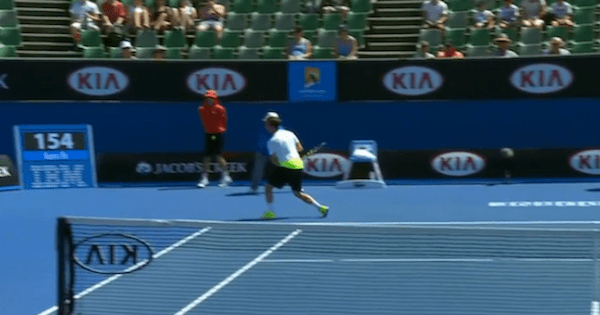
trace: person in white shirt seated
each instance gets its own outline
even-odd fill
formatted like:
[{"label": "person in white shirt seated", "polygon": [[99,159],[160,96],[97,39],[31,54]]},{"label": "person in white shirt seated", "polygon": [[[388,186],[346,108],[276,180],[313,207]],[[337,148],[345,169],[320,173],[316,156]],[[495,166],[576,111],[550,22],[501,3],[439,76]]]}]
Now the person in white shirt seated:
[{"label": "person in white shirt seated", "polygon": [[423,3],[422,8],[425,20],[423,28],[436,28],[442,30],[444,30],[448,14],[448,7],[443,1],[437,0],[428,0]]},{"label": "person in white shirt seated", "polygon": [[486,2],[481,0],[477,2],[477,9],[474,15],[474,28],[478,29],[483,28],[493,29],[495,23],[494,14],[490,11],[486,9]]},{"label": "person in white shirt seated", "polygon": [[544,52],[545,55],[570,55],[571,53],[566,49],[562,48],[564,44],[563,40],[559,37],[553,37],[550,42],[550,47],[546,50]]},{"label": "person in white shirt seated", "polygon": [[520,16],[519,9],[516,5],[513,4],[513,0],[504,0],[504,6],[500,7],[498,11],[499,21],[499,25],[501,29],[513,28],[517,28],[519,24],[518,20]]},{"label": "person in white shirt seated", "polygon": [[546,4],[545,0],[523,0],[521,4],[522,14],[522,23],[523,27],[534,27],[541,28],[545,25],[544,20],[546,13]]},{"label": "person in white shirt seated", "polygon": [[564,26],[570,29],[572,29],[574,25],[572,18],[573,13],[571,5],[567,2],[563,0],[557,0],[551,7],[552,18],[551,25],[554,26]]},{"label": "person in white shirt seated", "polygon": [[429,52],[430,46],[429,42],[424,40],[421,40],[417,46],[417,50],[416,54],[412,57],[413,60],[430,59],[435,59],[435,55],[434,55]]},{"label": "person in white shirt seated", "polygon": [[81,31],[87,29],[94,29],[99,30],[99,27],[95,23],[100,21],[100,12],[98,6],[94,2],[87,0],[76,0],[72,5],[70,9],[71,19],[71,23],[70,28],[73,39],[75,44],[74,49],[78,48],[78,46],[81,40]]}]

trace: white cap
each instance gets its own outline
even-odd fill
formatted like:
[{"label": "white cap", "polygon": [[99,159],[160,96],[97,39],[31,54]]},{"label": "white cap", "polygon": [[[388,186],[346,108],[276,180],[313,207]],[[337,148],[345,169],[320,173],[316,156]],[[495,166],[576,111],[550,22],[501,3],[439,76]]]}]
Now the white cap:
[{"label": "white cap", "polygon": [[275,119],[280,120],[280,118],[278,114],[274,112],[268,112],[264,118],[263,117],[263,121],[267,121],[269,119]]},{"label": "white cap", "polygon": [[131,48],[129,49],[133,48],[132,44],[128,41],[122,41],[120,44],[120,48],[122,49]]}]

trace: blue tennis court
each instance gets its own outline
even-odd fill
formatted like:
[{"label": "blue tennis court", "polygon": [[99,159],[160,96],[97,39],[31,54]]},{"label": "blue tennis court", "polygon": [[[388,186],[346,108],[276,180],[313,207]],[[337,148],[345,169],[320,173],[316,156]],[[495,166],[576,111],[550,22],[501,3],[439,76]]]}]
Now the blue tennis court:
[{"label": "blue tennis court", "polygon": [[[58,216],[186,220],[195,220],[171,242],[157,247],[153,262],[139,271],[79,290],[83,305],[115,307],[110,313],[142,314],[135,310],[144,310],[143,314],[238,314],[241,306],[249,314],[364,313],[378,304],[377,314],[419,313],[474,314],[488,313],[516,314],[521,306],[529,314],[549,314],[571,310],[571,314],[590,313],[590,302],[595,300],[593,238],[595,223],[600,219],[600,183],[486,185],[400,185],[376,190],[340,190],[330,186],[307,186],[306,191],[331,208],[329,216],[322,220],[317,210],[296,200],[288,189],[275,193],[275,211],[279,219],[271,222],[254,222],[265,210],[264,195],[248,195],[246,187],[197,189],[190,187],[107,188],[74,190],[9,191],[0,193],[0,203],[5,204],[0,227],[3,252],[16,254],[0,261],[2,270],[6,270],[0,294],[5,298],[2,313],[38,314],[56,304],[56,274],[55,223]],[[480,232],[474,227],[501,228],[486,244],[495,244],[500,247],[479,245],[466,252],[435,252],[436,242],[460,248]],[[159,297],[168,301],[150,310],[135,306]],[[494,296],[516,301],[514,305],[494,305]],[[518,299],[522,294],[538,292],[537,299]],[[446,223],[452,222],[463,228],[459,234]],[[568,233],[568,237],[557,238],[556,233]],[[112,295],[114,301],[107,304],[105,298]],[[80,314],[95,314],[90,308]],[[461,277],[468,270],[471,278]],[[333,224],[345,221],[345,226]]]}]

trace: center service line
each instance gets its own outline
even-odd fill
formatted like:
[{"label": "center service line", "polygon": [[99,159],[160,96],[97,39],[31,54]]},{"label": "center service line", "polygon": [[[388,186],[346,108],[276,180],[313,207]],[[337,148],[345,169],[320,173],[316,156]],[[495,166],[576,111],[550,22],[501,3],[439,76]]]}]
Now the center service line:
[{"label": "center service line", "polygon": [[297,235],[303,231],[298,229],[293,232],[266,251],[232,274],[198,298],[180,310],[174,315],[184,315],[192,309],[213,295],[225,286],[247,271],[258,263],[262,261],[271,254],[282,246],[284,245]]}]

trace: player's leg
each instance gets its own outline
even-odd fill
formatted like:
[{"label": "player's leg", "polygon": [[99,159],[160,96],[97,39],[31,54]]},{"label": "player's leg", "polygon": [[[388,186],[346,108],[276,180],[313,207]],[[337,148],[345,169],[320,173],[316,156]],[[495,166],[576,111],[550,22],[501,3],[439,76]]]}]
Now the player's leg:
[{"label": "player's leg", "polygon": [[205,136],[205,153],[203,161],[203,169],[200,182],[196,185],[200,188],[206,187],[209,183],[208,175],[210,164],[211,156],[215,155],[215,147],[213,135],[206,133]]},{"label": "player's leg", "polygon": [[267,205],[267,211],[263,218],[267,219],[271,219],[274,217],[273,206],[274,197],[273,196],[273,188],[282,188],[285,184],[286,180],[284,170],[282,167],[277,167],[269,176],[268,182],[265,186],[265,198]]},{"label": "player's leg", "polygon": [[224,142],[224,134],[217,134],[213,136],[214,142],[214,152],[217,156],[217,161],[220,167],[222,175],[221,180],[219,186],[224,187],[230,184],[232,180],[227,169],[227,162],[222,155]]},{"label": "player's leg", "polygon": [[251,177],[251,192],[256,192],[257,190],[261,180],[263,179],[267,160],[266,156],[259,152],[256,152]]},{"label": "player's leg", "polygon": [[328,211],[329,207],[322,205],[311,196],[309,194],[302,192],[302,172],[301,168],[300,170],[288,170],[289,174],[289,183],[295,196],[302,200],[306,203],[315,207],[321,213],[323,217],[327,216]]}]

